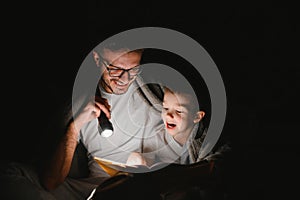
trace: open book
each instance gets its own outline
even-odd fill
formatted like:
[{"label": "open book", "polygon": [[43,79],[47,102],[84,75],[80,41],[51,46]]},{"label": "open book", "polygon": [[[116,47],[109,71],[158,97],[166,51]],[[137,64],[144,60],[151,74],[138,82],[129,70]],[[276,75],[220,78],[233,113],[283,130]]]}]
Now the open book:
[{"label": "open book", "polygon": [[218,178],[212,174],[214,165],[214,161],[209,161],[203,160],[193,164],[185,165],[173,163],[169,164],[164,168],[146,173],[131,173],[124,173],[124,171],[143,169],[153,169],[161,166],[162,163],[157,163],[151,166],[130,166],[123,163],[114,162],[109,160],[94,157],[97,162],[106,172],[112,176],[97,187],[97,191],[95,194],[95,199],[119,199],[119,194],[121,194],[123,198],[127,199],[126,197],[130,198],[134,194],[141,197],[146,192],[154,193],[158,192],[163,195],[174,192],[178,189],[185,189],[197,186],[204,187],[214,187]]},{"label": "open book", "polygon": [[120,172],[140,173],[142,173],[157,170],[166,166],[169,165],[168,163],[158,162],[155,163],[150,166],[144,165],[129,165],[122,163],[97,157],[94,157],[94,159],[105,172],[112,176],[113,176]]}]

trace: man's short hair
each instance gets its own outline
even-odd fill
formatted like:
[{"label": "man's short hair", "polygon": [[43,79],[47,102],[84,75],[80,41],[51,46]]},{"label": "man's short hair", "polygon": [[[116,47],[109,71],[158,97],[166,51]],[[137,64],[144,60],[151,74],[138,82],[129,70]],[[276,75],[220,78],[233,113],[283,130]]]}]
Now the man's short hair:
[{"label": "man's short hair", "polygon": [[124,53],[131,52],[136,52],[141,53],[145,50],[143,49],[136,49],[127,45],[126,45],[122,43],[110,42],[111,43],[106,43],[99,45],[94,48],[95,51],[101,54],[106,49],[108,49],[112,51],[124,51]]}]

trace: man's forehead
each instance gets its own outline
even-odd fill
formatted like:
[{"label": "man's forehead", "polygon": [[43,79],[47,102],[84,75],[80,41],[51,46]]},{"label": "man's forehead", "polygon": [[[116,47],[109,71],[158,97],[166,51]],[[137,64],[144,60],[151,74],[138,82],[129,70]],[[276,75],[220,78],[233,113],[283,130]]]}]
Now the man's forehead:
[{"label": "man's forehead", "polygon": [[126,48],[122,49],[114,50],[109,49],[105,48],[107,49],[103,49],[102,54],[102,56],[106,58],[107,57],[114,59],[118,59],[120,57],[125,55],[129,53],[131,51],[128,49],[124,49]]},{"label": "man's forehead", "polygon": [[102,54],[102,57],[107,60],[111,62],[117,61],[123,59],[128,59],[128,58],[132,59],[137,58],[135,59],[140,59],[141,57],[141,53],[137,51],[130,51],[129,49],[125,49],[115,50],[114,51],[107,49],[105,49]]}]

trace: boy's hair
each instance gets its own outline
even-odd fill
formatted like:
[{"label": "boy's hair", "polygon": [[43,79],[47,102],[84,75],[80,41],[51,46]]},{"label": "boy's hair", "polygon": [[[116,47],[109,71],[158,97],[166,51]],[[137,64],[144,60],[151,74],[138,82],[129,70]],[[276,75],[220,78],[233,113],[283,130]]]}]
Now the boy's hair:
[{"label": "boy's hair", "polygon": [[173,94],[176,94],[184,96],[188,98],[189,100],[189,105],[192,110],[192,111],[196,112],[200,110],[201,108],[199,106],[198,100],[196,95],[192,89],[188,87],[183,87],[183,84],[179,84],[181,85],[176,86],[178,85],[172,87],[168,86],[163,86],[164,93],[169,92]]}]

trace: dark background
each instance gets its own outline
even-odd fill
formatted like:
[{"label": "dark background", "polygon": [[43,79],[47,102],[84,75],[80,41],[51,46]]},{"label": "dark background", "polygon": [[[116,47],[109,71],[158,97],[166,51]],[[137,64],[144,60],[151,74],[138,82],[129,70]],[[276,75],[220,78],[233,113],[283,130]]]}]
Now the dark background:
[{"label": "dark background", "polygon": [[44,130],[54,126],[61,107],[72,93],[73,81],[82,62],[90,51],[103,40],[122,31],[143,26],[157,26],[177,30],[193,38],[206,49],[218,67],[224,81],[228,103],[228,109],[224,132],[229,135],[233,143],[233,155],[230,159],[226,179],[227,183],[226,188],[230,193],[229,197],[239,199],[265,199],[281,197],[287,198],[296,194],[296,185],[291,184],[297,173],[298,141],[298,102],[299,82],[298,46],[299,24],[296,5],[286,3],[277,3],[270,1],[256,3],[220,2],[202,3],[196,5],[188,3],[167,3],[147,1],[131,4],[127,2],[117,3],[105,3],[98,1],[85,1],[85,3],[56,3],[44,2],[38,3],[15,3],[6,7],[9,12],[2,17],[2,72],[1,85],[2,117],[1,158],[27,162],[38,159],[52,146],[50,134],[56,134]]}]

